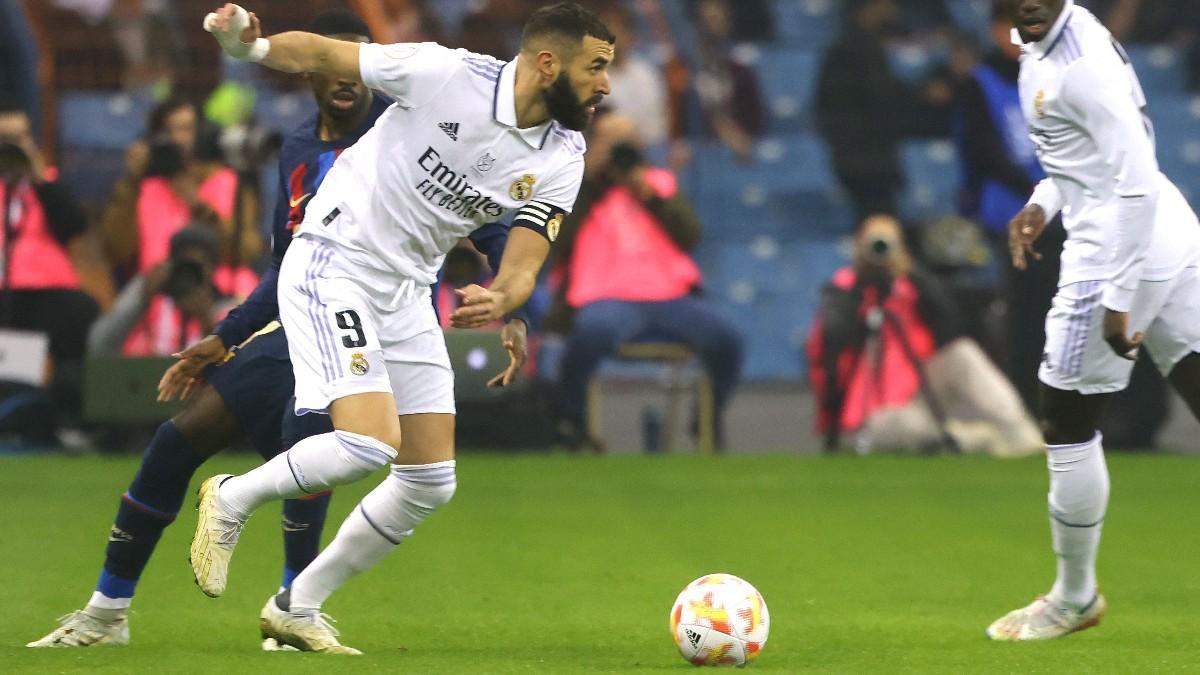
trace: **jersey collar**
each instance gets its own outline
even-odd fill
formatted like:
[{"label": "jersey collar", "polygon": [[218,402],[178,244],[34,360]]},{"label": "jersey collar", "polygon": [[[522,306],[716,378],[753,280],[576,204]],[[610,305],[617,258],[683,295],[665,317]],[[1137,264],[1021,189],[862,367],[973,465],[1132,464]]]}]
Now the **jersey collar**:
[{"label": "jersey collar", "polygon": [[514,57],[511,61],[504,65],[497,80],[493,101],[493,116],[496,122],[509,127],[529,145],[534,148],[539,150],[543,147],[552,127],[553,121],[548,120],[536,126],[523,129],[517,128],[517,115],[515,107],[515,82],[518,58]]},{"label": "jersey collar", "polygon": [[1050,30],[1042,40],[1035,42],[1023,43],[1017,29],[1013,28],[1011,32],[1011,40],[1014,45],[1020,46],[1025,53],[1035,56],[1041,59],[1046,57],[1056,46],[1066,25],[1070,20],[1075,0],[1065,0],[1064,4],[1059,16]]}]

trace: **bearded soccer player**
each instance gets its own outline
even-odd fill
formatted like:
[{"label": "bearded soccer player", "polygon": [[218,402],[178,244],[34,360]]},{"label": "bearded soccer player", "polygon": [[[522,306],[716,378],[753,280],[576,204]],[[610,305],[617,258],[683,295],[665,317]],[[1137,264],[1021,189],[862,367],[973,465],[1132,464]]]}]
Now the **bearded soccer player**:
[{"label": "bearded soccer player", "polygon": [[312,493],[354,481],[390,464],[388,476],[352,511],[329,546],[294,581],[289,590],[269,598],[260,616],[264,636],[304,650],[358,654],[341,644],[320,611],[323,602],[350,577],[377,564],[456,491],[453,379],[444,342],[427,294],[443,258],[456,241],[488,222],[514,215],[500,270],[490,288],[471,286],[459,291],[464,303],[450,317],[457,328],[478,328],[521,306],[529,296],[563,217],[574,203],[582,179],[584,144],[581,133],[609,88],[607,68],[614,55],[613,36],[592,13],[570,2],[537,9],[526,24],[518,56],[508,63],[435,44],[356,45],[298,31],[262,38],[258,18],[229,3],[205,19],[205,26],[231,56],[289,72],[314,72],[363,81],[396,101],[359,142],[339,156],[309,205],[280,271],[279,302],[295,373],[297,414],[328,413],[335,430],[303,440],[263,466],[240,476],[216,475],[201,486],[198,525],[189,556],[198,585],[211,597],[224,592],[230,558],[244,523],[258,506],[270,500]]},{"label": "bearded soccer player", "polygon": [[1053,548],[1058,560],[1057,577],[1049,593],[993,622],[985,632],[994,640],[1034,640],[1054,638],[1097,625],[1107,606],[1097,587],[1095,564],[1109,493],[1109,479],[1097,426],[1105,400],[1127,385],[1134,359],[1142,346],[1195,413],[1200,415],[1200,277],[1200,224],[1182,194],[1158,169],[1152,127],[1145,113],[1146,99],[1125,52],[1093,14],[1069,0],[1003,0],[1015,26],[1014,39],[1022,48],[1019,82],[1021,106],[1047,178],[1037,185],[1027,206],[1010,222],[1010,244],[1014,266],[1024,270],[1029,257],[1038,258],[1032,247],[1050,219],[1061,212],[1067,233],[1057,294],[1045,322],[1046,342],[1041,369],[1041,415],[1050,472],[1049,509]]},{"label": "bearded soccer player", "polygon": [[[124,644],[129,640],[128,612],[136,587],[164,529],[175,519],[194,471],[209,457],[243,437],[268,459],[302,438],[331,430],[326,416],[294,416],[290,403],[294,387],[286,337],[278,325],[277,285],[279,265],[311,198],[338,154],[361,137],[392,102],[367,90],[361,81],[314,74],[308,77],[319,112],[287,136],[280,154],[280,191],[274,218],[273,262],[256,290],[217,327],[213,335],[181,353],[182,360],[164,376],[169,398],[209,367],[203,379],[193,387],[182,412],[159,427],[143,457],[141,467],[122,499],[110,534],[96,590],[83,609],[67,615],[60,626],[30,647],[71,647]],[[317,555],[330,493],[325,491],[283,503],[284,587]],[[371,41],[364,21],[345,9],[330,9],[313,18],[308,31],[356,44]],[[507,228],[491,223],[472,234],[473,244],[488,256],[494,270],[502,252]],[[524,319],[516,318],[504,330],[523,345]],[[264,650],[278,646],[274,640],[264,640]],[[499,384],[514,372],[498,375]]]}]

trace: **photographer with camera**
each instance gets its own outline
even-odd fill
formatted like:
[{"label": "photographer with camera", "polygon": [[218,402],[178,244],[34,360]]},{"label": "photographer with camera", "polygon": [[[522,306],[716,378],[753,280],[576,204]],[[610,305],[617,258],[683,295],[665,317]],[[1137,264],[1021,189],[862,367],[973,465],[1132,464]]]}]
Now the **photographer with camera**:
[{"label": "photographer with camera", "polygon": [[842,432],[854,432],[859,451],[919,451],[933,449],[1018,456],[1040,451],[1040,432],[1025,410],[1013,387],[972,340],[964,335],[959,311],[935,277],[917,268],[905,244],[900,223],[889,215],[872,215],[861,223],[855,242],[854,265],[839,270],[823,291],[821,306],[811,328],[808,344],[810,376],[818,404],[817,426],[825,435],[827,450],[838,447]]},{"label": "photographer with camera", "polygon": [[241,296],[248,294],[258,282],[246,266],[255,261],[262,252],[261,236],[257,224],[257,199],[254,185],[239,180],[235,171],[219,162],[205,159],[199,151],[199,119],[196,106],[184,99],[173,97],[161,103],[151,112],[147,125],[147,138],[131,143],[126,153],[126,174],[115,186],[102,218],[102,228],[109,257],[123,279],[146,273],[156,264],[166,259],[170,237],[190,223],[204,224],[219,236],[220,262],[230,270],[231,293]]},{"label": "photographer with camera", "polygon": [[177,232],[170,240],[168,259],[151,267],[149,271],[132,279],[122,290],[112,308],[93,325],[87,339],[89,354],[137,356],[164,356],[176,353],[210,333],[216,322],[233,304],[219,290],[214,280],[218,262],[219,241],[215,234],[203,226],[192,225]]},{"label": "photographer with camera", "polygon": [[[33,139],[32,126],[24,110],[10,102],[0,100],[0,327],[45,334],[49,356],[46,381],[54,415],[32,415],[24,413],[20,405],[6,404],[7,414],[0,415],[0,428],[13,431],[8,419],[13,419],[22,434],[23,424],[38,416],[44,432],[48,426],[76,426],[82,406],[81,383],[86,330],[100,311],[96,300],[82,290],[81,276],[75,258],[86,257],[83,239],[87,231],[87,220],[67,187],[53,178],[54,172],[47,169]],[[7,386],[1,396],[12,391]]]},{"label": "photographer with camera", "polygon": [[716,443],[722,445],[721,415],[741,374],[742,340],[736,327],[699,296],[701,273],[688,252],[698,244],[702,230],[690,204],[680,195],[674,173],[644,164],[635,121],[616,112],[596,117],[589,138],[584,180],[576,206],[561,228],[562,234],[554,250],[556,272],[562,275],[555,307],[546,321],[548,330],[569,331],[560,370],[558,403],[563,439],[569,446],[599,448],[599,442],[587,435],[585,424],[585,394],[588,382],[603,359],[615,353],[621,343],[643,339],[684,343],[694,349],[712,380],[717,417]]}]

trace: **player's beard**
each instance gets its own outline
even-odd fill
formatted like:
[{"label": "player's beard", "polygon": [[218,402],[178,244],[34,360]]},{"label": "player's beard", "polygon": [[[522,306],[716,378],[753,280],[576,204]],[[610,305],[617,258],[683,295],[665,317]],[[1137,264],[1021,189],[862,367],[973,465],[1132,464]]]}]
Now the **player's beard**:
[{"label": "player's beard", "polygon": [[573,90],[565,72],[563,72],[548,89],[543,92],[542,96],[551,118],[557,121],[566,128],[577,131],[584,131],[592,118],[594,110],[591,106],[599,102],[599,97],[581,103]]}]

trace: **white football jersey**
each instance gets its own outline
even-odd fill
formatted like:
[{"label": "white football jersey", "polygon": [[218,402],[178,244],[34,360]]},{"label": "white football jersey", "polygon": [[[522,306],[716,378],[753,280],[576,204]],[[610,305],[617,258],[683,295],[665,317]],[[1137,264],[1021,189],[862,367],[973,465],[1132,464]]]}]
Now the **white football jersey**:
[{"label": "white football jersey", "polygon": [[339,155],[308,207],[298,235],[327,241],[356,266],[385,273],[371,278],[371,283],[390,286],[410,279],[422,284],[433,284],[446,253],[461,239],[485,223],[499,221],[520,208],[515,224],[533,225],[553,241],[562,218],[553,214],[570,211],[581,185],[585,147],[582,135],[551,120],[532,128],[517,129],[514,88],[517,59],[507,63],[460,49],[452,50],[434,43],[406,44],[363,44],[360,50],[360,70],[366,86],[386,93],[396,101],[359,141]]},{"label": "white football jersey", "polygon": [[1200,231],[1196,218],[1179,191],[1157,168],[1152,125],[1145,113],[1146,100],[1135,73],[1120,45],[1091,13],[1067,0],[1058,19],[1042,41],[1023,45],[1014,29],[1013,40],[1022,46],[1019,86],[1021,104],[1038,156],[1047,176],[1037,187],[1030,202],[1042,206],[1050,218],[1061,210],[1068,238],[1063,251],[1060,285],[1090,280],[1108,280],[1102,297],[1105,307],[1126,312],[1140,280],[1167,280],[1200,257]]}]

